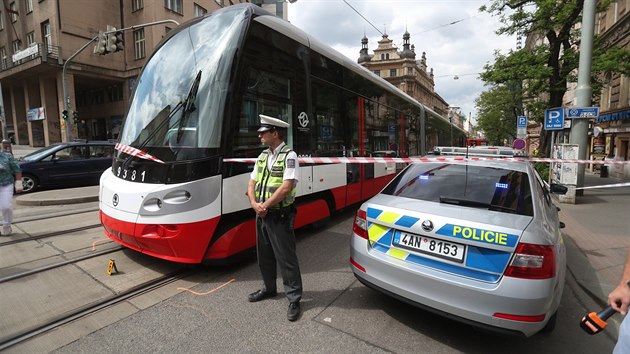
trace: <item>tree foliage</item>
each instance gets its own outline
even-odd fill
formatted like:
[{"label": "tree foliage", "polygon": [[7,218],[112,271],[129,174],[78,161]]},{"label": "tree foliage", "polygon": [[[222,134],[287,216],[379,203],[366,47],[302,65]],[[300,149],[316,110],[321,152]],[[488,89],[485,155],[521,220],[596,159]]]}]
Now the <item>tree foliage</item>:
[{"label": "tree foliage", "polygon": [[[483,6],[479,9],[498,17],[503,25],[496,31],[498,35],[509,35],[520,34],[528,36],[528,45],[521,49],[511,50],[506,54],[495,52],[495,62],[484,67],[481,78],[495,93],[478,100],[478,121],[480,126],[500,126],[502,122],[512,118],[515,122],[517,116],[527,112],[530,120],[541,122],[544,118],[544,108],[561,107],[568,83],[577,81],[576,77],[579,61],[579,49],[580,33],[578,24],[582,19],[583,0],[494,0],[488,5]],[[613,73],[630,74],[630,51],[619,48],[605,48],[597,38],[594,42],[592,76],[591,82],[594,96],[598,95],[602,86],[602,82]],[[522,110],[505,111],[504,114],[512,114],[512,117],[498,117],[495,111],[483,105],[504,105],[503,100],[511,98],[514,100],[511,105]],[[545,152],[548,145],[547,137],[543,130],[541,145]],[[602,10],[608,7],[610,0],[600,2],[598,10]],[[488,97],[498,97],[502,91],[501,101],[493,102]],[[514,92],[504,92],[511,87]],[[513,124],[510,131],[516,131]]]}]

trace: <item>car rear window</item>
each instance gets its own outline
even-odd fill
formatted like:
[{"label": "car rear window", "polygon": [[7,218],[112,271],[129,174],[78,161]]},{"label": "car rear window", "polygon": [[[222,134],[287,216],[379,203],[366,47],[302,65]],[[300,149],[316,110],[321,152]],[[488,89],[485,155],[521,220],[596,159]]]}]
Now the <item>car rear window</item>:
[{"label": "car rear window", "polygon": [[533,210],[530,187],[527,173],[501,168],[463,164],[441,163],[423,163],[419,164],[413,164],[403,171],[383,190],[382,194],[456,205],[464,207],[479,208],[502,212],[533,216]]}]

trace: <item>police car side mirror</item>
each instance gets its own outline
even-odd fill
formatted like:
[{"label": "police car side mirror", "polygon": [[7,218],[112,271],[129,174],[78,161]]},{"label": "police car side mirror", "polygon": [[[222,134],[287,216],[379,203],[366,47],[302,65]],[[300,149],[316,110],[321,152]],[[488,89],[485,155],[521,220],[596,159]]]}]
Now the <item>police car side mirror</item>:
[{"label": "police car side mirror", "polygon": [[550,186],[550,192],[552,193],[559,194],[563,195],[567,193],[568,189],[567,187],[559,184],[552,183]]}]

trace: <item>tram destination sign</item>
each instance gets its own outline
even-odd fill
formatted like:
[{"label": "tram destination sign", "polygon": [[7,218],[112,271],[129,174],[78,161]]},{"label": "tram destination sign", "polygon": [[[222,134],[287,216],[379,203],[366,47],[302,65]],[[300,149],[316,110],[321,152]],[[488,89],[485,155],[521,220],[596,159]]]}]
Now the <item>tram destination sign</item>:
[{"label": "tram destination sign", "polygon": [[568,119],[581,118],[598,118],[599,114],[599,107],[572,107],[574,108],[569,108],[566,110]]}]

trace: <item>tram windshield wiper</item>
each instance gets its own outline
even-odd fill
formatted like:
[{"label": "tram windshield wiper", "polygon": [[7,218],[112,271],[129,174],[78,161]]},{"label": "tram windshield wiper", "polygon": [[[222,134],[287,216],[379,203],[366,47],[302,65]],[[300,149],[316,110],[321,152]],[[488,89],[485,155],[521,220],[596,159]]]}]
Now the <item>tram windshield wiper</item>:
[{"label": "tram windshield wiper", "polygon": [[195,102],[197,93],[199,88],[199,84],[201,79],[202,71],[200,70],[192,84],[190,89],[186,98],[183,102],[184,111],[182,112],[182,116],[179,120],[179,124],[177,134],[176,142],[179,143],[181,139],[183,130],[186,126],[190,113],[194,112],[196,109],[194,102]]},{"label": "tram windshield wiper", "polygon": [[[166,136],[166,132],[179,124],[178,129],[177,138],[179,141],[184,124],[181,123],[186,120],[190,114],[196,110],[194,103],[199,87],[202,71],[200,70],[193,81],[185,99],[181,101],[171,110],[169,104],[157,114],[153,120],[161,120],[157,125],[149,124],[144,128],[146,129],[150,127],[151,131],[141,143],[137,144],[135,142],[131,145],[142,152],[148,153],[150,151],[143,151],[158,133],[163,132]],[[183,109],[182,115],[176,120],[167,126],[165,132],[163,129],[166,123],[168,123],[175,114]],[[124,162],[123,167],[127,165],[132,160],[132,156]],[[143,135],[139,134],[138,139]]]}]

